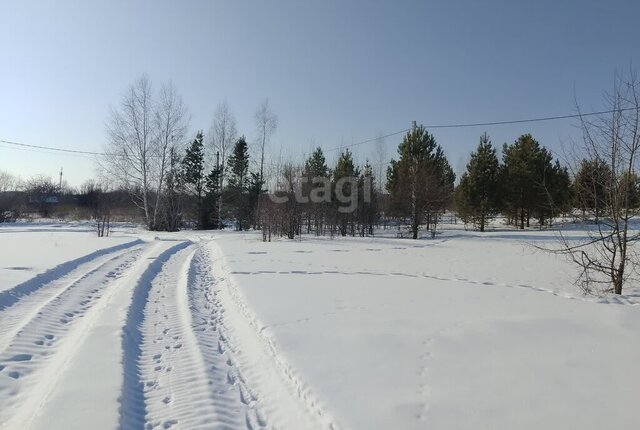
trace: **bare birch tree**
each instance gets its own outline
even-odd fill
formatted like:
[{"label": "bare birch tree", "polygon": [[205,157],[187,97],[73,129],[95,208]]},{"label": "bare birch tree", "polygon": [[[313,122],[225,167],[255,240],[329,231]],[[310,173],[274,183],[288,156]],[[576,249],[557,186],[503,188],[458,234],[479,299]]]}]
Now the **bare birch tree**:
[{"label": "bare birch tree", "polygon": [[255,114],[255,119],[258,136],[258,140],[260,152],[259,180],[264,184],[264,169],[265,149],[271,137],[277,128],[278,122],[277,116],[272,111],[269,104],[269,100],[265,99],[258,109]]},{"label": "bare birch tree", "polygon": [[387,160],[387,151],[385,139],[382,133],[378,133],[378,135],[375,140],[375,146],[373,155],[372,160],[374,161],[374,165],[378,170],[374,173],[377,175],[378,185],[378,190],[381,194],[384,189],[384,179],[386,170]]},{"label": "bare birch tree", "polygon": [[[219,177],[220,185],[219,189],[222,190],[224,186],[226,167],[228,157],[237,138],[236,122],[227,102],[223,101],[218,106],[215,113],[210,135],[212,140],[213,151],[219,153],[220,169],[220,173]],[[222,192],[218,200],[218,224],[222,229],[223,205]]]},{"label": "bare birch tree", "polygon": [[182,140],[186,129],[186,109],[174,88],[170,85],[162,87],[158,103],[154,102],[151,80],[145,74],[130,86],[117,109],[112,109],[107,125],[109,141],[106,151],[109,155],[100,164],[107,175],[115,179],[129,191],[133,201],[143,212],[148,229],[157,229],[158,212],[161,208],[162,189],[168,166],[168,156],[171,146]]},{"label": "bare birch tree", "polygon": [[171,162],[171,153],[182,154],[184,139],[187,128],[187,113],[183,102],[172,83],[170,83],[161,87],[159,98],[154,110],[154,127],[155,135],[153,145],[155,183],[156,187],[152,221],[154,226],[158,223],[159,212],[162,208],[162,202],[163,188]]},{"label": "bare birch tree", "polygon": [[18,182],[18,179],[13,175],[8,172],[0,170],[0,193],[10,192],[16,190]]},{"label": "bare birch tree", "polygon": [[[259,182],[261,187],[265,185],[264,172],[265,149],[271,137],[276,130],[278,122],[277,117],[272,111],[269,104],[269,100],[265,99],[256,112],[255,115],[256,128],[258,133],[258,141],[260,153],[259,176]],[[256,219],[259,220],[261,219],[260,213],[261,209],[260,207],[261,199],[258,199],[258,205],[256,209],[257,214]]]},{"label": "bare birch tree", "polygon": [[118,109],[112,109],[107,125],[107,131],[109,136],[108,157],[104,160],[107,172],[119,180],[129,191],[133,201],[144,213],[145,221],[148,228],[152,228],[152,211],[150,203],[152,186],[152,169],[153,113],[152,86],[148,76],[143,75],[131,85],[124,96]]},{"label": "bare birch tree", "polygon": [[16,177],[8,172],[0,170],[0,223],[10,221],[14,221],[19,216],[20,210],[20,199],[16,193],[21,186],[19,178]]},{"label": "bare birch tree", "polygon": [[[575,189],[578,199],[590,199],[595,188],[601,195],[595,197],[605,206],[600,208],[601,214],[594,227],[586,231],[586,239],[576,238],[561,232],[560,237],[561,247],[553,251],[567,255],[581,269],[576,282],[585,293],[600,294],[610,292],[621,295],[625,284],[637,271],[639,261],[636,243],[640,237],[637,223],[640,210],[637,199],[638,171],[640,156],[640,84],[636,73],[632,71],[627,78],[616,75],[613,91],[604,96],[609,112],[595,116],[581,116],[581,125],[583,133],[580,158],[576,157],[576,165],[584,159],[592,162],[606,164],[608,174],[595,176],[588,181],[598,185],[589,190]],[[587,211],[581,220],[586,223],[593,220]]]}]

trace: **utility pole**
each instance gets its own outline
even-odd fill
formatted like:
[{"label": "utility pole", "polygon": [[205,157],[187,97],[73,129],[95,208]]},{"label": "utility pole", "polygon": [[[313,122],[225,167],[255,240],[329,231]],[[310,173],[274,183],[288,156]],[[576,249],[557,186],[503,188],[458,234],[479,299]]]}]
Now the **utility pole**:
[{"label": "utility pole", "polygon": [[222,192],[222,173],[220,169],[220,156],[219,151],[216,151],[216,171],[217,171],[220,178],[219,185],[218,194],[219,192],[218,199],[218,229],[222,229],[222,202],[221,198]]},{"label": "utility pole", "polygon": [[61,167],[59,175],[59,194],[62,195],[62,186],[63,172],[63,168]]}]

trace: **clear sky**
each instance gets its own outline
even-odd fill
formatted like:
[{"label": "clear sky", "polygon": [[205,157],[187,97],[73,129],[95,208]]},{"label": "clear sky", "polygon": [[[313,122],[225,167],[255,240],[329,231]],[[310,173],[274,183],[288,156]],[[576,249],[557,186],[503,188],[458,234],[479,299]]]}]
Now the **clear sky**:
[{"label": "clear sky", "polygon": [[[614,72],[640,63],[640,0],[471,1],[128,1],[4,1],[0,4],[0,139],[69,149],[100,150],[106,141],[105,123],[110,107],[117,104],[128,85],[145,72],[157,86],[171,79],[189,106],[191,135],[199,129],[209,130],[216,105],[226,99],[237,119],[239,131],[251,141],[255,138],[254,111],[266,96],[280,120],[270,148],[300,159],[315,144],[329,148],[408,128],[412,120],[426,124],[493,121],[575,113],[575,95],[584,110],[602,109],[601,94],[611,86]],[[573,120],[521,125],[433,131],[457,172],[463,165],[485,130],[498,147],[529,131],[545,146],[559,152],[561,143],[578,134]],[[77,185],[94,174],[92,158],[18,150],[0,143],[0,168],[25,177],[35,174],[56,175],[62,165],[70,184]],[[360,162],[371,156],[374,145],[362,145],[354,149]],[[386,140],[388,158],[394,155],[401,136]]]}]

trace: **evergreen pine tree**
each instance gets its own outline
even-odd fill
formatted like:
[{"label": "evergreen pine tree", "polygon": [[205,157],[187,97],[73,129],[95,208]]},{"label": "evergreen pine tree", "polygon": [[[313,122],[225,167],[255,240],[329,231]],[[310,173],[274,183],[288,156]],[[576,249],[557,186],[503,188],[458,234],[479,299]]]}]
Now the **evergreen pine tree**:
[{"label": "evergreen pine tree", "polygon": [[498,212],[500,200],[500,176],[499,163],[495,149],[492,145],[486,132],[480,138],[480,142],[475,152],[471,153],[471,158],[467,166],[467,170],[462,177],[456,193],[456,201],[461,216],[466,222],[470,221],[477,225],[480,231],[484,232],[487,221]]},{"label": "evergreen pine tree", "polygon": [[505,200],[506,208],[515,222],[519,219],[519,228],[529,227],[531,218],[537,215],[542,222],[548,212],[549,198],[548,183],[553,173],[552,158],[549,152],[544,148],[529,134],[521,135],[512,145],[505,144],[503,148],[503,174],[502,181],[505,187]]},{"label": "evergreen pine tree", "polygon": [[169,152],[169,166],[164,188],[165,202],[162,213],[163,215],[162,228],[168,231],[176,231],[181,227],[183,219],[182,208],[182,197],[185,191],[184,180],[184,176],[181,170],[180,158],[173,146]]},{"label": "evergreen pine tree", "polygon": [[247,218],[255,226],[262,225],[262,221],[257,218],[261,215],[258,213],[260,198],[264,191],[263,189],[264,183],[261,179],[261,174],[258,172],[251,172],[249,176],[249,180],[247,188],[248,210]]},{"label": "evergreen pine tree", "polygon": [[[352,154],[347,148],[340,156],[333,171],[334,207],[337,224],[339,231],[342,236],[346,236],[350,229],[350,234],[355,235],[354,215],[353,212],[346,212],[354,196],[357,200],[357,194],[358,190],[354,186],[354,181],[357,181],[359,174],[359,170],[354,163]],[[342,196],[345,201],[341,202],[338,196]]]},{"label": "evergreen pine tree", "polygon": [[221,192],[220,187],[220,183],[221,167],[219,166],[213,168],[210,173],[206,176],[205,183],[205,192],[203,201],[204,213],[204,229],[218,229],[223,227],[219,223],[219,218],[218,214],[219,206],[218,204]]},{"label": "evergreen pine tree", "polygon": [[367,160],[359,179],[358,184],[358,221],[360,229],[360,236],[374,235],[374,226],[378,220],[378,197],[376,192],[375,179],[373,169],[368,160]]},{"label": "evergreen pine tree", "polygon": [[207,227],[206,214],[203,203],[203,195],[206,182],[204,160],[204,140],[202,131],[199,131],[191,145],[186,150],[185,156],[182,161],[182,166],[184,181],[190,191],[196,198],[197,226],[200,230]]},{"label": "evergreen pine tree", "polygon": [[[324,180],[329,176],[329,169],[326,163],[326,159],[321,148],[317,147],[309,158],[305,162],[304,174],[308,182],[303,185],[303,195],[308,198],[311,197],[311,190],[322,190],[325,184]],[[310,200],[307,205],[308,209],[307,230],[310,231],[312,222],[316,236],[322,234],[325,227],[324,219],[326,215],[327,204],[325,201],[315,202]],[[316,191],[318,194],[322,191]]]},{"label": "evergreen pine tree", "polygon": [[437,222],[438,213],[445,209],[450,202],[453,192],[453,187],[455,176],[442,149],[437,143],[434,137],[422,126],[417,127],[414,123],[413,128],[405,135],[403,141],[398,147],[399,161],[392,160],[387,171],[387,189],[390,193],[391,207],[394,213],[401,218],[409,218],[413,238],[417,239],[420,226],[426,220],[428,228]]},{"label": "evergreen pine tree", "polygon": [[550,223],[557,216],[571,211],[572,207],[572,192],[570,175],[566,166],[561,166],[559,160],[556,160],[552,168],[548,188],[548,200],[549,204],[548,211],[542,211],[543,216],[539,218],[541,227],[545,217],[549,219]]},{"label": "evergreen pine tree", "polygon": [[583,211],[583,216],[589,211],[594,217],[596,222],[604,215],[607,204],[606,200],[610,194],[610,190],[612,174],[609,165],[602,160],[597,159],[589,160],[584,159],[581,163],[572,185],[575,206]]},{"label": "evergreen pine tree", "polygon": [[329,170],[326,163],[326,159],[322,150],[320,147],[317,147],[309,158],[305,161],[305,173],[308,177],[312,178],[317,177],[323,177],[327,176]]},{"label": "evergreen pine tree", "polygon": [[621,187],[620,185],[622,198],[625,202],[625,207],[633,209],[637,209],[640,205],[640,196],[639,179],[637,174],[628,171],[621,173],[621,180],[620,178]]},{"label": "evergreen pine tree", "polygon": [[229,193],[231,201],[232,211],[236,219],[237,230],[242,231],[246,226],[249,219],[248,178],[249,156],[247,143],[245,137],[241,136],[235,144],[232,154],[229,158],[228,162],[229,172],[228,183]]}]

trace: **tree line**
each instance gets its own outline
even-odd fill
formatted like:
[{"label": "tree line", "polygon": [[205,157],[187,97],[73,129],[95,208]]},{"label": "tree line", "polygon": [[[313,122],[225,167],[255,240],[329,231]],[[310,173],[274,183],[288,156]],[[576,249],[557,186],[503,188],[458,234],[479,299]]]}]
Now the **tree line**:
[{"label": "tree line", "polygon": [[[102,181],[129,192],[133,205],[139,208],[148,230],[176,230],[186,224],[202,229],[220,228],[229,216],[235,219],[238,230],[246,228],[251,217],[248,213],[255,210],[257,190],[263,189],[264,151],[277,125],[277,117],[272,113],[267,100],[256,111],[256,128],[261,149],[259,169],[248,174],[248,146],[245,137],[238,137],[234,118],[226,102],[220,104],[216,111],[206,145],[204,132],[199,132],[193,141],[187,143],[188,114],[182,99],[171,84],[162,85],[156,93],[148,76],[144,75],[129,87],[118,106],[113,109],[107,123],[108,143],[104,151],[106,155],[99,161]],[[206,151],[208,145],[214,151]]]},{"label": "tree line", "polygon": [[376,139],[377,164],[358,164],[347,148],[330,167],[320,146],[302,163],[282,162],[268,170],[265,156],[268,143],[277,126],[277,119],[266,100],[256,112],[257,142],[252,151],[245,137],[238,135],[234,118],[226,102],[218,105],[208,137],[201,131],[187,143],[188,111],[174,87],[168,83],[155,92],[145,75],[131,85],[107,122],[109,142],[100,163],[100,180],[87,182],[75,193],[44,177],[34,177],[23,183],[0,171],[0,222],[16,220],[22,213],[90,215],[97,223],[99,234],[108,234],[112,214],[119,220],[141,217],[149,230],[176,230],[181,228],[218,229],[230,220],[237,230],[262,229],[264,241],[276,236],[292,238],[302,234],[363,236],[376,234],[376,227],[394,225],[417,240],[422,228],[434,235],[443,215],[448,212],[482,232],[497,215],[519,229],[548,226],[562,215],[597,227],[585,228],[587,239],[567,237],[561,230],[560,246],[548,250],[569,256],[581,269],[579,283],[586,293],[601,288],[618,294],[637,266],[634,244],[640,237],[635,224],[640,213],[640,190],[637,170],[640,141],[640,100],[637,73],[632,70],[628,77],[616,76],[614,90],[604,97],[610,110],[580,117],[583,141],[574,145],[573,159],[565,166],[530,134],[523,134],[512,143],[502,145],[500,157],[486,132],[482,136],[456,186],[456,178],[441,146],[425,127],[414,123],[397,147],[397,157],[385,162],[383,139]]},{"label": "tree line", "polygon": [[[208,161],[204,131],[199,131],[190,143],[180,144],[176,133],[184,133],[184,125],[179,124],[185,112],[181,102],[171,89],[163,88],[159,110],[143,115],[144,107],[139,105],[150,91],[144,79],[135,84],[109,128],[112,139],[110,161],[103,161],[104,173],[123,171],[108,181],[88,181],[77,193],[76,203],[90,208],[90,217],[106,219],[117,201],[122,213],[122,194],[127,193],[149,229],[174,231],[181,228],[218,229],[230,221],[236,230],[263,229],[266,241],[273,235],[293,238],[299,234],[371,236],[379,225],[405,225],[411,237],[418,238],[421,229],[434,232],[443,214],[449,210],[466,223],[483,232],[493,218],[502,215],[507,223],[524,230],[534,219],[537,226],[550,225],[557,216],[572,214],[574,209],[597,220],[607,215],[605,182],[611,175],[610,166],[602,160],[583,159],[574,175],[530,134],[522,135],[512,143],[503,145],[501,160],[487,133],[482,135],[458,183],[442,147],[424,126],[413,125],[397,148],[397,157],[388,162],[385,179],[378,178],[371,162],[358,166],[351,151],[345,149],[332,167],[320,146],[302,163],[284,162],[277,166],[269,186],[265,177],[264,146],[275,127],[275,116],[265,103],[259,110],[258,123],[263,125],[258,164],[251,170],[249,143],[244,136],[237,137],[235,123],[225,102],[219,106],[211,131]],[[34,177],[23,184],[28,205],[42,216],[48,216],[53,205],[49,197],[59,195],[58,186],[50,178]],[[3,216],[9,219],[9,195],[15,196],[15,179],[4,173]],[[630,191],[628,205],[640,205],[636,174],[626,173],[624,180]],[[147,115],[163,127],[159,130],[143,130]],[[154,137],[145,142],[144,133]]]},{"label": "tree line", "polygon": [[554,161],[550,152],[536,141],[531,134],[522,135],[512,144],[504,144],[502,151],[502,162],[499,161],[496,148],[492,146],[489,136],[485,133],[481,137],[477,148],[471,155],[470,160],[455,192],[456,211],[465,223],[470,223],[477,227],[480,231],[484,231],[489,220],[499,214],[504,214],[508,223],[523,229],[530,226],[532,218],[537,220],[539,227],[552,222],[555,217],[570,212],[572,204],[571,178],[567,167],[560,164],[559,159]]}]

